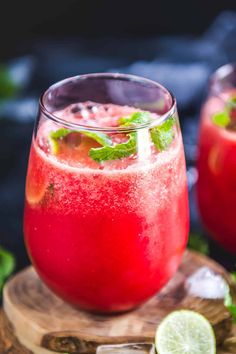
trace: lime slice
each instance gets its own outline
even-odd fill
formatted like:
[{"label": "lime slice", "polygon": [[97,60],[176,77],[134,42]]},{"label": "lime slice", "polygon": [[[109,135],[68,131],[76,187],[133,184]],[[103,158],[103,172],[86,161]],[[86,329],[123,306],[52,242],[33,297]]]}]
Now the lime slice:
[{"label": "lime slice", "polygon": [[39,169],[35,169],[34,170],[33,165],[30,165],[27,176],[26,181],[26,186],[25,190],[26,198],[29,204],[36,204],[40,203],[43,199],[45,195],[47,188],[47,182],[45,174]]},{"label": "lime slice", "polygon": [[214,333],[212,327],[206,318],[196,312],[185,310],[179,310],[171,313],[162,321],[157,330],[155,341],[158,354],[212,354],[216,354],[216,346]]}]

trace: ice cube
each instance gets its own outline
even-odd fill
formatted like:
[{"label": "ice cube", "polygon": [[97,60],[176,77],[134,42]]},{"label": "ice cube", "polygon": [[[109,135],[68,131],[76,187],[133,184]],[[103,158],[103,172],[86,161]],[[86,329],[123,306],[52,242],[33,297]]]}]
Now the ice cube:
[{"label": "ice cube", "polygon": [[190,295],[207,299],[222,299],[224,298],[228,288],[227,282],[225,280],[221,275],[214,272],[209,268],[205,266],[206,267],[202,267],[192,274],[186,281],[185,285],[186,289]]},{"label": "ice cube", "polygon": [[96,354],[145,354],[155,354],[155,348],[153,344],[143,343],[131,343],[133,344],[129,344],[109,345],[102,345],[97,348]]}]

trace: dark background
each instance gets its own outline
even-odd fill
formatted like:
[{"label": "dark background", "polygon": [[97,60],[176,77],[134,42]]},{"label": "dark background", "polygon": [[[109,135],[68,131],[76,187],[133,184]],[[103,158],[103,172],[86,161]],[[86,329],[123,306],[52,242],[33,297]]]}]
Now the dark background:
[{"label": "dark background", "polygon": [[147,37],[159,35],[166,35],[189,34],[198,35],[205,31],[216,16],[224,10],[236,10],[235,0],[181,0],[177,1],[173,0],[68,0],[61,1],[57,0],[43,0],[39,1],[29,0],[25,0],[17,1],[9,0],[1,2],[1,16],[0,25],[1,57],[6,58],[17,53],[21,53],[30,50],[29,41],[36,41],[43,38],[79,37],[94,38],[103,36],[116,37]]},{"label": "dark background", "polygon": [[[5,69],[9,71],[12,81],[18,88],[12,96],[0,100],[0,244],[12,251],[17,257],[17,270],[26,265],[28,261],[23,241],[22,225],[24,198],[24,187],[28,156],[34,121],[37,113],[38,97],[51,83],[69,76],[90,72],[115,71],[137,74],[159,81],[171,89],[177,98],[184,141],[187,161],[191,207],[191,229],[195,232],[202,232],[194,201],[194,194],[196,149],[200,107],[206,95],[208,78],[216,68],[228,62],[236,61],[236,0],[213,1],[189,0],[182,1],[168,0],[147,0],[143,1],[125,0],[68,0],[14,1],[8,0],[1,3],[0,34],[0,68],[5,64]],[[230,257],[210,241],[210,255],[222,263],[229,269],[233,269],[235,257]],[[0,71],[0,94],[3,77]]]}]

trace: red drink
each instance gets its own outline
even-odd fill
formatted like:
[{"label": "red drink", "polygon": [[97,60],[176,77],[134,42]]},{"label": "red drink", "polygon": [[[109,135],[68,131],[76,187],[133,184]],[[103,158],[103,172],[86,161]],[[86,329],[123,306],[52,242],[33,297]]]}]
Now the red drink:
[{"label": "red drink", "polygon": [[203,222],[213,238],[219,242],[228,251],[236,253],[236,203],[235,205],[236,196],[236,109],[235,105],[236,91],[230,84],[224,74],[223,70],[230,74],[232,80],[232,70],[228,71],[230,67],[226,66],[219,70],[219,72],[214,76],[213,89],[217,90],[214,95],[209,97],[202,109],[202,115],[200,131],[198,167],[199,177],[197,187],[197,195],[200,212]]},{"label": "red drink", "polygon": [[[49,133],[58,129],[54,122],[46,120],[40,126],[36,136],[33,140],[29,162],[26,190],[25,223],[25,239],[31,259],[39,275],[52,290],[67,301],[86,309],[107,312],[123,311],[133,308],[146,300],[166,284],[178,267],[186,245],[188,230],[188,210],[184,155],[181,137],[177,124],[173,128],[174,136],[167,149],[160,152],[150,141],[149,130],[142,131],[137,140],[142,140],[142,145],[137,152],[125,157],[101,162],[94,161],[89,155],[91,148],[97,149],[101,146],[89,136],[73,132],[57,141],[57,153],[48,140]],[[109,126],[116,130],[120,117],[130,117],[138,109],[126,106],[87,104],[83,104],[70,106],[53,114],[67,121],[100,127]],[[127,133],[108,133],[114,145],[127,141]],[[151,118],[158,120],[157,115],[153,113]],[[76,111],[76,107],[81,107],[77,113],[70,113]]]}]

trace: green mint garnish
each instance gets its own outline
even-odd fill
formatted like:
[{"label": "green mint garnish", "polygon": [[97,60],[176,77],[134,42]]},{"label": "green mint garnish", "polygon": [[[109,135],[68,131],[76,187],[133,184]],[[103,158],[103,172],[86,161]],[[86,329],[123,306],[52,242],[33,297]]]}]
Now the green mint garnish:
[{"label": "green mint garnish", "polygon": [[[94,160],[100,163],[104,161],[120,159],[124,158],[136,153],[137,145],[137,132],[133,132],[126,135],[130,138],[126,142],[118,144],[111,146],[104,146],[101,148],[91,148],[89,152],[89,156]],[[119,122],[120,126],[133,126],[133,125],[149,123],[151,121],[151,117],[149,112],[134,112],[131,116],[125,117],[120,117]]]},{"label": "green mint garnish", "polygon": [[59,145],[58,140],[62,139],[69,135],[71,133],[79,133],[84,135],[96,141],[101,145],[104,146],[108,146],[112,145],[112,141],[110,137],[107,135],[102,133],[98,133],[87,131],[77,131],[64,128],[60,128],[59,130],[51,132],[50,135],[50,139],[49,139],[51,146],[53,154],[58,154],[59,150]]},{"label": "green mint garnish", "polygon": [[152,122],[151,121],[151,116],[149,112],[136,112],[131,115],[132,116],[126,117],[121,117],[119,120],[119,124],[122,126],[130,126],[138,124],[143,124]]},{"label": "green mint garnish", "polygon": [[235,128],[235,122],[232,121],[232,113],[235,111],[236,107],[236,96],[232,96],[226,103],[224,111],[220,112],[217,113],[212,116],[212,120],[214,124],[222,128],[236,129]]},{"label": "green mint garnish", "polygon": [[174,130],[175,120],[172,116],[160,125],[155,127],[151,129],[150,134],[151,134],[151,138],[156,147],[158,151],[162,151],[167,149],[173,141],[175,134]]},{"label": "green mint garnish", "polygon": [[15,267],[15,260],[12,254],[1,247],[0,248],[0,292],[2,288],[6,279],[10,276],[13,271]]},{"label": "green mint garnish", "polygon": [[220,127],[224,127],[224,128],[228,126],[230,123],[230,119],[229,115],[227,111],[223,111],[225,112],[215,113],[217,114],[213,115],[212,119],[214,123],[215,124]]},{"label": "green mint garnish", "polygon": [[208,243],[205,238],[201,235],[196,233],[190,233],[188,243],[188,248],[192,249],[201,253],[205,255],[208,255],[209,253],[209,247]]},{"label": "green mint garnish", "polygon": [[[129,156],[137,152],[137,133],[133,132],[128,134],[129,138],[127,142],[110,146],[106,146],[99,148],[93,148],[89,150],[89,155],[94,161],[101,162],[109,160],[121,159]],[[174,129],[175,119],[171,117],[162,124],[156,127],[152,128],[150,132],[151,138],[158,151],[162,151],[167,149],[170,145],[174,138]],[[140,124],[151,123],[151,117],[149,112],[134,112],[131,116],[127,117],[120,117],[119,122],[120,126],[130,126]]]},{"label": "green mint garnish", "polygon": [[94,160],[98,162],[103,162],[103,161],[120,159],[126,157],[130,156],[136,152],[137,145],[136,140],[136,133],[132,133],[128,134],[129,138],[127,142],[122,143],[111,146],[105,146],[101,148],[91,148],[89,152],[89,156]]},{"label": "green mint garnish", "polygon": [[[100,163],[104,161],[120,159],[125,158],[137,152],[137,132],[131,132],[127,134],[127,141],[117,144],[113,144],[112,139],[107,134],[90,132],[88,131],[76,131],[62,128],[56,131],[51,132],[49,140],[51,147],[52,153],[56,155],[59,151],[59,140],[64,138],[71,133],[77,132],[95,140],[101,145],[101,147],[95,148],[91,148],[89,151],[89,156],[95,161]],[[150,130],[150,135],[151,139],[158,151],[166,150],[170,145],[174,138],[174,129],[175,119],[171,117],[160,125],[155,127]],[[126,127],[150,123],[152,120],[151,116],[149,112],[136,112],[127,117],[121,117],[119,120],[119,127]]]}]

